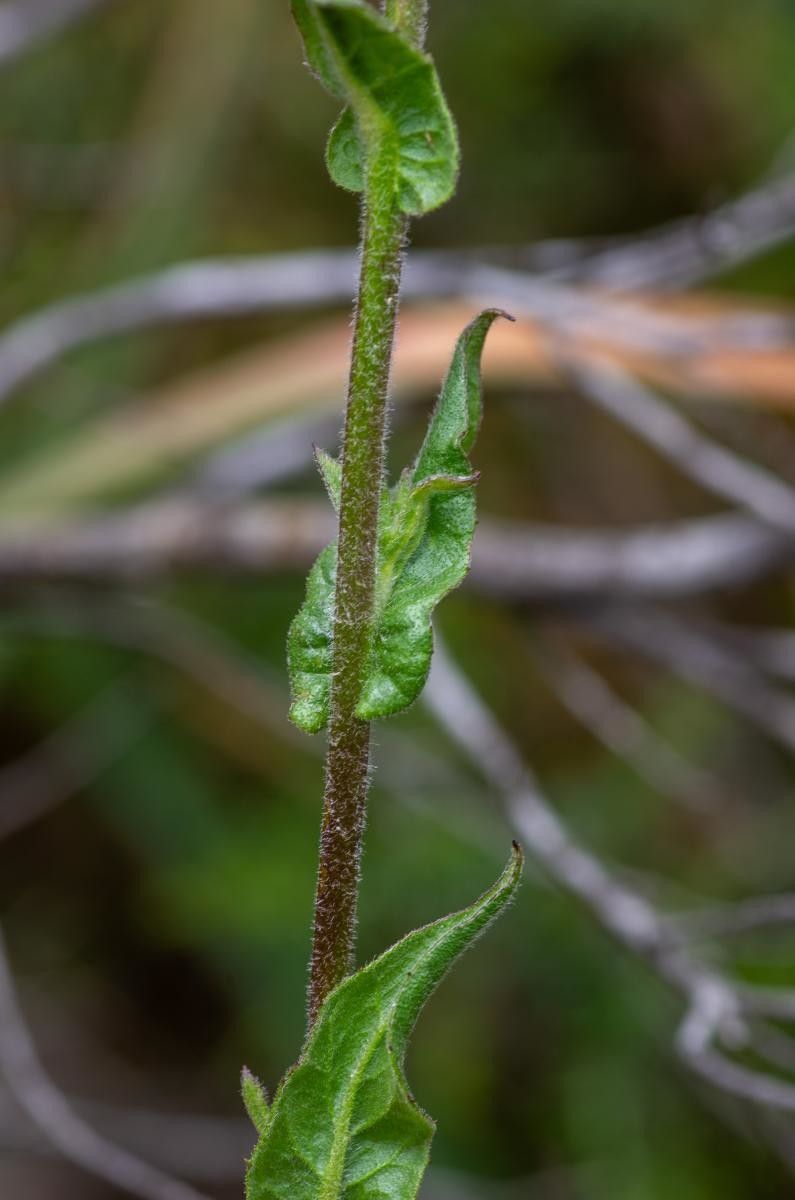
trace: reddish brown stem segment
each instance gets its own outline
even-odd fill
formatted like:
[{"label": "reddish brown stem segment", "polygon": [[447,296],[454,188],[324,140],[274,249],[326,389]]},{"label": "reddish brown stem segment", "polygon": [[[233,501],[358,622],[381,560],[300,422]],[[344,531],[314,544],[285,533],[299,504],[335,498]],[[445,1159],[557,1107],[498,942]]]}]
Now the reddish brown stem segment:
[{"label": "reddish brown stem segment", "polygon": [[371,169],[368,191],[370,202],[365,213],[361,272],[344,437],[335,610],[331,710],[312,951],[309,1007],[311,1023],[329,992],[350,971],[353,956],[359,871],[369,766],[370,726],[355,715],[370,651],[375,583],[377,525],[382,481],[389,373],[397,310],[405,219],[396,206],[391,181],[388,195],[380,194],[377,162]]},{"label": "reddish brown stem segment", "polygon": [[[383,476],[389,378],[399,296],[402,257],[408,221],[398,207],[393,159],[389,153],[368,162],[363,215],[362,253],[344,434],[334,623],[331,704],[309,988],[310,1027],[329,992],[350,972],[353,962],[361,852],[370,761],[370,725],[355,716],[372,644],[378,519]],[[390,0],[386,11],[412,40],[421,42],[428,0]]]}]

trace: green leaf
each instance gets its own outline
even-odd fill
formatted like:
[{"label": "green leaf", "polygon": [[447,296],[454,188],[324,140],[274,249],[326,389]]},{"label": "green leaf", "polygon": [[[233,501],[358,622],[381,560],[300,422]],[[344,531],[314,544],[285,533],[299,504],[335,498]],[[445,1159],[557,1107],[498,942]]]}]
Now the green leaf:
[{"label": "green leaf", "polygon": [[[485,338],[499,311],[487,310],[469,325],[458,340],[452,364],[411,475],[409,499],[402,501],[394,492],[386,530],[380,539],[375,628],[366,680],[357,710],[362,719],[382,718],[406,708],[419,696],[428,674],[433,647],[431,617],[438,602],[461,582],[468,570],[476,519],[475,481],[468,455],[479,430],[482,409],[480,361]],[[404,538],[399,555],[389,556],[385,547]]]},{"label": "green leaf", "polygon": [[332,662],[332,637],[337,558],[337,545],[336,540],[323,550],[308,575],[305,601],[291,625],[288,637],[288,665],[293,697],[289,715],[291,720],[305,732],[316,733],[325,727],[329,717]]},{"label": "green leaf", "polygon": [[241,1092],[246,1110],[258,1134],[263,1137],[267,1132],[270,1122],[270,1111],[266,1092],[263,1086],[248,1068],[244,1067],[241,1073]]},{"label": "green leaf", "polygon": [[315,462],[335,511],[339,514],[341,492],[342,468],[340,460],[333,457],[319,447],[314,447]]},{"label": "green leaf", "polygon": [[[417,459],[391,491],[383,490],[380,507],[373,639],[357,714],[363,719],[381,718],[403,710],[417,698],[427,677],[432,653],[431,615],[439,601],[462,581],[468,569],[476,516],[474,485],[477,480],[468,458],[481,421],[480,361],[486,334],[496,318],[507,314],[488,309],[469,325],[459,339],[446,380]],[[328,721],[332,662],[332,629],[337,546],[327,547],[310,573],[305,602],[289,632],[288,655],[294,698],[290,714],[293,721],[308,732],[318,732]],[[318,464],[332,500],[338,505],[340,467],[336,460],[318,453]]]},{"label": "green leaf", "polygon": [[352,109],[346,108],[342,112],[332,128],[326,148],[326,164],[333,182],[343,189],[356,193],[363,192],[365,185],[365,168],[363,151],[356,120]]},{"label": "green leaf", "polygon": [[409,214],[422,214],[444,203],[454,191],[459,161],[457,135],[432,61],[364,0],[293,0],[293,12],[304,41],[309,65],[330,93],[347,104],[330,135],[326,158],[330,173],[337,185],[358,192],[364,189],[368,165],[377,160],[381,165],[380,175],[389,179],[401,210]]},{"label": "green leaf", "polygon": [[272,1105],[270,1123],[254,1150],[247,1173],[246,1200],[414,1200],[427,1163],[435,1123],[413,1102],[404,1077],[403,1064],[408,1039],[421,1008],[456,959],[506,906],[518,886],[522,864],[521,850],[514,844],[513,856],[496,884],[470,907],[410,934],[379,958],[341,983],[326,1000],[296,1067],[284,1078]]}]

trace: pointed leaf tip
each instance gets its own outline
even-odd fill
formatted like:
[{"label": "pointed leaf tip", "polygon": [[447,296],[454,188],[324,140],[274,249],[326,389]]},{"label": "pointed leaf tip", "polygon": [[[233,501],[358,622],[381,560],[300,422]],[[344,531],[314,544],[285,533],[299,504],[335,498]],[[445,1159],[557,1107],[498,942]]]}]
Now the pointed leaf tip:
[{"label": "pointed leaf tip", "polygon": [[[495,320],[509,315],[498,309],[487,309],[472,321],[459,337],[450,367],[421,448],[413,465],[404,471],[395,487],[382,494],[379,523],[373,643],[357,712],[364,721],[385,717],[408,707],[420,694],[429,670],[433,646],[431,619],[435,607],[467,574],[476,520],[475,485],[479,477],[468,459],[481,422],[481,357],[486,337]],[[291,719],[306,732],[317,732],[326,725],[329,712],[332,663],[332,630],[337,554],[335,542],[323,551],[309,574],[305,601],[290,629],[287,648],[293,695]],[[341,478],[340,462],[319,450],[315,459],[333,503],[338,507]]]},{"label": "pointed leaf tip", "polygon": [[444,596],[459,585],[469,570],[471,545],[476,523],[476,500],[474,486],[478,477],[467,457],[476,439],[482,415],[481,358],[487,333],[503,310],[489,309],[478,315],[459,336],[443,387],[410,475],[413,507],[398,506],[392,493],[393,509],[388,508],[382,524],[395,541],[395,527],[405,530],[410,519],[416,531],[410,551],[396,565],[389,562],[383,554],[379,560],[380,604],[368,671],[357,712],[362,719],[383,718],[410,706],[421,692],[429,673],[433,644],[431,614]]},{"label": "pointed leaf tip", "polygon": [[427,1164],[434,1123],[413,1101],[402,1070],[407,1041],[419,1012],[451,966],[504,909],[516,891],[523,861],[517,846],[498,881],[471,906],[412,933],[337,987],[324,1003],[297,1065],[284,1079],[274,1099],[268,1130],[261,1136],[249,1163],[246,1200],[376,1200],[414,1200]]},{"label": "pointed leaf tip", "polygon": [[241,1092],[245,1108],[258,1135],[263,1136],[267,1131],[270,1121],[270,1112],[267,1095],[264,1087],[248,1067],[243,1066],[241,1073]]},{"label": "pointed leaf tip", "polygon": [[330,455],[320,447],[313,445],[313,451],[314,459],[322,480],[335,511],[339,513],[341,496],[342,468],[341,460]]}]

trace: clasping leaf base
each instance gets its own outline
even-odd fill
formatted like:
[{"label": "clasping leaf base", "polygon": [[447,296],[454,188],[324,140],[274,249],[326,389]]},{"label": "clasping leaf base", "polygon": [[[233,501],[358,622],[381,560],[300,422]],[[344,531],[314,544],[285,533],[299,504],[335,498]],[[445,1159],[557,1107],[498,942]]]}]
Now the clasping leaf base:
[{"label": "clasping leaf base", "polygon": [[[377,959],[342,982],[326,999],[298,1062],[279,1087],[267,1118],[263,1116],[264,1092],[246,1100],[261,1136],[248,1165],[246,1200],[414,1200],[428,1160],[434,1123],[416,1104],[407,1087],[402,1067],[408,1040],[420,1010],[454,962],[507,905],[517,889],[522,867],[522,853],[517,845],[496,884],[468,908],[411,933]],[[243,1088],[257,1087],[249,1074]]]}]

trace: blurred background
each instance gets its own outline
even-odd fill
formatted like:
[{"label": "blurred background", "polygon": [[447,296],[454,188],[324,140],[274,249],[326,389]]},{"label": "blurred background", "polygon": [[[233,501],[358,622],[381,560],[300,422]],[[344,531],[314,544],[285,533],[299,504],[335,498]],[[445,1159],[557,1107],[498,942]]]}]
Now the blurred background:
[{"label": "blurred background", "polygon": [[[476,453],[482,514],[470,581],[441,607],[444,661],[425,702],[380,728],[362,885],[360,955],[370,957],[409,929],[467,902],[493,879],[514,835],[528,850],[528,877],[517,905],[447,980],[420,1019],[407,1070],[417,1099],[439,1122],[425,1200],[772,1200],[795,1195],[795,933],[793,538],[795,534],[795,72],[795,7],[786,0],[492,0],[433,0],[430,45],[461,134],[464,167],[455,200],[416,225],[395,374],[392,469],[412,456],[458,331],[479,305],[505,305],[520,319],[496,331],[486,359],[486,418]],[[244,1061],[272,1088],[301,1046],[324,747],[288,727],[284,645],[309,563],[330,535],[331,515],[310,461],[313,440],[335,449],[342,405],[357,227],[356,202],[328,182],[321,150],[336,109],[305,69],[286,1],[256,0],[6,0],[0,6],[0,917],[0,1195],[21,1200],[192,1200],[241,1196],[243,1161],[254,1140],[237,1095]]]}]

